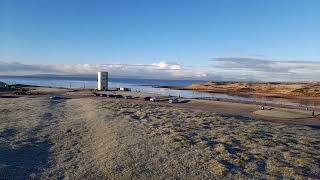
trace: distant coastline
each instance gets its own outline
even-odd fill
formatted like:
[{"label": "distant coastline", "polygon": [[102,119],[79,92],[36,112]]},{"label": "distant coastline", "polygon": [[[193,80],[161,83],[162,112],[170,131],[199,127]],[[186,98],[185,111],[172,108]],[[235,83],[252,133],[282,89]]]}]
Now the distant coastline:
[{"label": "distant coastline", "polygon": [[239,96],[248,97],[263,97],[276,98],[299,99],[320,99],[320,83],[318,82],[311,83],[305,82],[230,82],[217,82],[209,81],[211,82],[199,83],[195,83],[189,86],[162,86],[162,88],[168,88],[178,90],[189,90],[201,92],[212,93],[220,93]]},{"label": "distant coastline", "polygon": [[[145,85],[159,85],[157,86],[175,84],[177,85],[182,84],[187,84],[191,85],[193,83],[197,83],[206,82],[205,80],[191,79],[155,79],[141,78],[132,76],[124,77],[112,77],[112,76],[108,79],[112,82],[132,82],[142,84],[140,83],[145,83]],[[38,78],[45,79],[53,79],[74,80],[80,80],[85,81],[83,80],[91,81],[95,81],[97,80],[97,76],[96,74],[78,75],[80,74],[66,75],[46,74],[41,74],[37,75],[19,75],[15,76],[9,75],[0,75],[0,79],[3,78],[18,78],[16,79],[23,78],[29,78],[34,79]],[[166,82],[167,84],[163,83]]]},{"label": "distant coastline", "polygon": [[[141,79],[129,79],[111,78],[109,84],[111,88],[125,87],[130,88],[134,91],[138,91],[148,93],[158,94],[181,97],[195,99],[219,99],[225,101],[245,102],[250,103],[281,104],[293,106],[309,106],[311,107],[320,106],[320,98],[311,96],[285,96],[280,94],[270,93],[263,93],[251,92],[244,87],[232,90],[226,88],[206,89],[199,88],[199,85],[208,84],[208,82],[193,80],[163,80]],[[66,78],[56,78],[52,77],[48,78],[37,77],[11,76],[0,76],[0,80],[9,84],[22,84],[34,86],[41,86],[62,88],[75,89],[93,89],[97,87],[97,83],[95,78],[89,79],[72,79],[72,77]],[[215,82],[218,84],[234,84],[235,82]],[[257,84],[267,84],[265,83],[259,83],[249,82],[246,86]],[[294,84],[292,83],[269,83],[274,85],[285,84]],[[245,84],[244,82],[237,82],[240,83]],[[317,83],[313,83],[314,86]],[[309,83],[300,83],[305,84]]]}]

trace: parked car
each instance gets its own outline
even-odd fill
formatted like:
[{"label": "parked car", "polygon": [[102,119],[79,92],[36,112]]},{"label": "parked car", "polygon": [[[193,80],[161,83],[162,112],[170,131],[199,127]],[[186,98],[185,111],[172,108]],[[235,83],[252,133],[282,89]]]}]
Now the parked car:
[{"label": "parked car", "polygon": [[93,93],[93,96],[99,96],[101,95],[97,93]]},{"label": "parked car", "polygon": [[100,94],[101,97],[107,97],[107,94]]},{"label": "parked car", "polygon": [[115,98],[123,98],[123,96],[121,95],[115,95]]},{"label": "parked car", "polygon": [[150,101],[155,102],[159,102],[160,100],[160,98],[158,97],[154,97],[150,98]]},{"label": "parked car", "polygon": [[57,100],[64,99],[62,97],[58,96],[51,96],[50,99],[53,100]]},{"label": "parked car", "polygon": [[146,101],[150,101],[151,97],[144,97],[145,102]]},{"label": "parked car", "polygon": [[120,86],[119,91],[131,91],[131,89],[129,88],[121,87]]},{"label": "parked car", "polygon": [[133,99],[133,97],[131,96],[126,96],[123,98],[128,99]]},{"label": "parked car", "polygon": [[109,94],[108,97],[113,98],[115,98],[117,96],[113,94]]},{"label": "parked car", "polygon": [[169,103],[179,103],[179,99],[177,98],[170,98],[169,101]]}]

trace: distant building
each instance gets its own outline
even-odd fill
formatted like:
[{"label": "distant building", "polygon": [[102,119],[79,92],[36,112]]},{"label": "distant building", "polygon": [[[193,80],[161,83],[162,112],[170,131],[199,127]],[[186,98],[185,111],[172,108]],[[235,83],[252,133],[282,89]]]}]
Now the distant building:
[{"label": "distant building", "polygon": [[98,72],[98,90],[100,91],[104,91],[108,90],[108,72]]}]

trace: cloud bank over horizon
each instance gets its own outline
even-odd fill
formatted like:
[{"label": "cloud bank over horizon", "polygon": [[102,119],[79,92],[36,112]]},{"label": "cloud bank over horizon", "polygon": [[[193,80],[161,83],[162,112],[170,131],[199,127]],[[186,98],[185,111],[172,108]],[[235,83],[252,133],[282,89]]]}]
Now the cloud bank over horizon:
[{"label": "cloud bank over horizon", "polygon": [[225,57],[223,58],[213,58],[211,61],[214,63],[210,66],[217,71],[223,73],[225,77],[232,77],[236,76],[240,79],[248,80],[269,81],[320,81],[320,62],[312,61],[278,61],[253,58],[229,57]]},{"label": "cloud bank over horizon", "polygon": [[10,63],[0,61],[0,75],[18,76],[29,75],[51,74],[62,75],[86,75],[95,74],[99,71],[108,71],[112,77],[130,77],[139,78],[172,79],[201,79],[207,75],[201,72],[194,69],[189,69],[178,63],[174,62],[161,62],[149,64],[23,64],[18,62],[14,62]]},{"label": "cloud bank over horizon", "polygon": [[159,79],[191,79],[214,80],[226,80],[261,81],[320,81],[320,62],[310,61],[277,61],[254,58],[232,57],[224,57],[220,58],[214,58],[209,61],[209,65],[206,67],[187,66],[177,62],[167,62],[163,61],[149,64],[24,64],[16,62],[4,62],[0,61],[0,75],[20,75],[18,76],[27,75],[51,74],[64,75],[85,75],[94,74],[98,71],[108,71],[112,77],[127,77],[136,78]]}]

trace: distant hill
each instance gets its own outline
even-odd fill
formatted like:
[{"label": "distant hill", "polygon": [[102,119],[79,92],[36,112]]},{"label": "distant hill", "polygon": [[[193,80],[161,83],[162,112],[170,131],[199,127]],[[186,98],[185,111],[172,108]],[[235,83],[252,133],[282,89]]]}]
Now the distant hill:
[{"label": "distant hill", "polygon": [[320,83],[314,82],[316,83],[289,83],[271,82],[267,83],[261,82],[215,82],[212,81],[204,83],[195,83],[190,86],[174,88],[176,89],[191,90],[216,93],[221,93],[239,95],[261,96],[268,97],[284,97],[288,98],[303,97],[320,97]]}]

